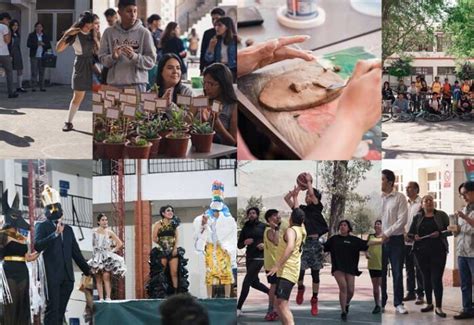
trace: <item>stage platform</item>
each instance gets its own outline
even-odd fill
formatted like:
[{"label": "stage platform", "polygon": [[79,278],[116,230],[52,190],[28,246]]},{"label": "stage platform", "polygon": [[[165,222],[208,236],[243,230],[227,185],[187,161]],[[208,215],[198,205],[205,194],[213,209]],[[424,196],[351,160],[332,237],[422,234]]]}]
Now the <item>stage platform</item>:
[{"label": "stage platform", "polygon": [[[159,309],[160,305],[165,299],[145,299],[143,300],[117,300],[109,302],[95,302],[94,305],[95,312],[94,319],[96,325],[122,325],[131,324],[135,325],[148,324],[153,324],[155,325],[162,324]],[[211,325],[230,325],[236,323],[236,299],[197,299],[207,309],[209,316]]]}]

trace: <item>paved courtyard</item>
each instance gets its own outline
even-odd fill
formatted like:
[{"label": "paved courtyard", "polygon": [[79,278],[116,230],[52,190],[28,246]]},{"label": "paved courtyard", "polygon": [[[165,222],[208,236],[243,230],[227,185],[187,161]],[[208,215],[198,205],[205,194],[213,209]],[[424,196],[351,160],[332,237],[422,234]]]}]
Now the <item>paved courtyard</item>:
[{"label": "paved courtyard", "polygon": [[55,159],[92,159],[92,118],[90,94],[86,97],[74,119],[74,130],[67,133],[61,131],[67,116],[67,110],[73,93],[70,86],[49,86],[46,92],[28,92],[15,99],[7,99],[5,87],[0,87],[0,159]]},{"label": "paved courtyard", "polygon": [[382,124],[382,154],[384,159],[456,159],[470,157],[474,156],[474,143],[472,140],[472,136],[474,128],[474,121],[468,121],[454,120],[435,123],[419,120],[419,121],[406,123],[389,121]]}]

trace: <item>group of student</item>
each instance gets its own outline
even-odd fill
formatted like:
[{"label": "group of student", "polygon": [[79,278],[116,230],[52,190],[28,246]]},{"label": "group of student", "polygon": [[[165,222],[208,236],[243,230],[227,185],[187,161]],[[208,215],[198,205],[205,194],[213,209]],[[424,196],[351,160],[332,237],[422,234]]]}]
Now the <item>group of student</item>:
[{"label": "group of student", "polygon": [[396,88],[397,98],[395,98],[394,93],[388,82],[384,82],[382,90],[382,96],[384,101],[389,102],[395,107],[405,112],[409,111],[410,101],[414,111],[418,111],[424,109],[433,114],[440,114],[443,109],[446,111],[452,108],[459,114],[470,113],[472,109],[471,97],[473,92],[473,86],[469,79],[465,78],[461,85],[457,79],[452,86],[447,77],[442,84],[437,75],[430,88],[422,76],[416,76],[416,80],[411,82],[409,87],[406,85],[403,79],[400,79]]},{"label": "group of student", "polygon": [[[301,305],[304,301],[305,287],[303,283],[306,270],[310,269],[312,278],[311,315],[318,316],[318,295],[320,283],[320,271],[323,267],[324,252],[330,253],[332,266],[331,273],[335,278],[338,285],[342,320],[346,320],[349,310],[349,306],[354,293],[355,276],[362,274],[358,269],[360,251],[365,251],[369,260],[369,269],[374,287],[374,297],[376,304],[373,313],[380,313],[380,309],[381,258],[381,220],[376,220],[374,228],[376,233],[370,235],[366,241],[351,234],[352,230],[351,221],[341,220],[338,225],[338,233],[333,235],[323,244],[321,239],[329,230],[322,213],[321,193],[313,187],[311,174],[305,173],[306,183],[296,186],[283,197],[292,210],[288,225],[283,224],[278,210],[270,209],[265,212],[265,223],[259,221],[259,209],[253,206],[247,210],[247,220],[239,236],[238,248],[246,248],[246,265],[247,271],[242,285],[237,307],[237,316],[241,315],[243,305],[251,287],[269,295],[268,310],[264,320],[270,321],[281,320],[283,324],[295,324],[289,304],[290,297],[293,287],[297,285],[296,304]],[[270,288],[261,283],[258,276],[262,267],[264,267]],[[301,191],[306,191],[305,205],[299,205],[298,196]]]}]

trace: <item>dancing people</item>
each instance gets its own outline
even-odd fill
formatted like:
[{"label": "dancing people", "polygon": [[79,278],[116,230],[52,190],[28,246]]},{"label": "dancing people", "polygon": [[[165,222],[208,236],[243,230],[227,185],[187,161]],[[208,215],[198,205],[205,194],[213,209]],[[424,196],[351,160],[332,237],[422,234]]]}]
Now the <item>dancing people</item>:
[{"label": "dancing people", "polygon": [[204,255],[206,268],[205,280],[208,299],[213,297],[212,290],[214,285],[224,285],[225,298],[230,298],[231,286],[233,282],[232,268],[236,263],[237,233],[237,227],[235,219],[232,216],[228,207],[224,202],[224,184],[218,181],[214,181],[212,185],[212,200],[209,209],[203,214],[195,218],[193,223],[195,235],[194,245],[197,252]]},{"label": "dancing people", "polygon": [[72,228],[68,225],[64,224],[62,219],[63,213],[58,192],[46,185],[41,197],[44,208],[44,212],[47,220],[40,222],[35,225],[35,249],[39,252],[43,252],[44,262],[47,280],[48,298],[45,312],[44,325],[62,325],[64,320],[64,316],[68,302],[74,286],[74,273],[72,263],[73,259],[85,275],[90,275],[90,268],[83,256],[77,242]]},{"label": "dancing people", "polygon": [[[304,299],[304,294],[305,288],[303,284],[306,269],[311,269],[312,283],[311,314],[315,317],[318,313],[318,296],[320,281],[320,271],[323,267],[323,247],[319,240],[321,236],[328,232],[328,226],[322,214],[323,206],[321,203],[321,194],[317,189],[313,188],[311,175],[308,173],[304,173],[306,183],[295,186],[294,190],[289,192],[284,198],[287,204],[293,209],[299,207],[305,212],[305,220],[304,225],[307,235],[303,248],[303,252],[301,258],[301,267],[298,282],[298,290],[296,300],[297,304],[302,304]],[[298,195],[301,189],[306,191],[305,201],[306,205],[298,205]]]},{"label": "dancing people", "polygon": [[[381,245],[375,245],[370,245],[368,250],[365,254],[368,261],[368,268],[373,288],[373,293],[375,304],[372,314],[377,314],[381,312],[380,296],[380,292],[382,277],[382,249]],[[374,234],[369,234],[368,239],[367,238],[368,243],[374,242],[378,242],[381,244],[382,238],[382,224],[381,220],[376,220],[374,224]]]},{"label": "dancing people", "polygon": [[260,291],[266,294],[269,294],[269,288],[260,282],[259,277],[259,273],[264,263],[263,256],[264,252],[264,240],[265,224],[259,221],[260,210],[256,207],[252,207],[246,210],[247,220],[239,235],[237,248],[242,249],[246,246],[246,274],[243,283],[242,283],[240,296],[237,305],[237,316],[240,316],[243,305],[248,295],[250,287]]},{"label": "dancing people", "polygon": [[72,82],[73,96],[69,106],[68,117],[62,131],[67,132],[73,130],[73,119],[79,108],[85,96],[86,92],[92,90],[93,69],[94,61],[94,53],[98,53],[99,43],[98,36],[94,28],[94,16],[91,12],[87,11],[80,15],[79,21],[66,31],[56,46],[56,51],[60,53],[70,46],[74,48],[75,56],[72,77]]},{"label": "dancing people", "polygon": [[442,309],[443,285],[442,281],[448,250],[448,243],[446,237],[447,233],[446,231],[449,224],[449,219],[446,213],[440,210],[434,209],[434,198],[430,195],[425,195],[422,200],[422,208],[419,213],[415,216],[410,226],[408,237],[415,241],[413,249],[415,255],[422,273],[427,306],[421,309],[421,312],[428,312],[434,309],[432,301],[432,292],[434,291],[436,307],[435,314],[443,318],[447,316]]},{"label": "dancing people", "polygon": [[92,272],[95,276],[98,293],[100,301],[104,301],[104,288],[105,290],[105,301],[111,301],[111,275],[124,276],[126,269],[123,257],[116,254],[118,252],[122,249],[123,243],[112,230],[108,228],[108,217],[104,214],[100,213],[97,217],[97,220],[99,227],[94,229],[92,238],[93,242],[93,256],[88,262]]},{"label": "dancing people", "polygon": [[[351,300],[354,294],[354,290],[355,276],[359,276],[362,272],[358,271],[358,266],[360,251],[368,251],[368,242],[350,234],[352,231],[352,226],[348,220],[341,220],[338,225],[339,234],[333,235],[324,245],[324,252],[330,252],[332,265],[331,272],[337,282],[339,289],[339,299],[341,310],[341,319],[346,322]],[[381,242],[372,241],[371,245],[381,244]]]},{"label": "dancing people", "polygon": [[174,213],[174,209],[171,205],[167,205],[160,208],[160,212],[161,220],[157,221],[153,226],[152,237],[157,246],[153,248],[150,254],[150,279],[147,285],[147,293],[150,298],[164,298],[170,295],[188,292],[189,283],[187,279],[188,277],[188,272],[186,267],[188,259],[184,258],[185,249],[178,246],[178,227],[180,224],[180,219]]},{"label": "dancing people", "polygon": [[293,287],[298,281],[300,271],[302,247],[306,238],[306,232],[303,226],[305,215],[303,210],[299,208],[294,208],[290,217],[290,224],[283,237],[278,243],[275,265],[267,272],[267,276],[277,275],[276,293],[277,303],[277,311],[284,325],[294,325],[294,320],[293,315],[289,307],[289,299]]},{"label": "dancing people", "polygon": [[[17,193],[11,207],[8,205],[8,190],[6,190],[2,197],[2,212],[5,216],[5,222],[0,233],[0,260],[3,260],[3,269],[0,273],[4,273],[6,281],[4,284],[3,274],[1,280],[0,293],[3,306],[3,325],[27,325],[31,324],[30,307],[30,289],[28,268],[26,263],[37,259],[39,255],[37,252],[32,253],[28,253],[27,238],[20,233],[19,229],[26,231],[30,231],[30,225],[22,218],[22,213],[19,209],[19,198]],[[7,296],[7,299],[2,299]]]}]

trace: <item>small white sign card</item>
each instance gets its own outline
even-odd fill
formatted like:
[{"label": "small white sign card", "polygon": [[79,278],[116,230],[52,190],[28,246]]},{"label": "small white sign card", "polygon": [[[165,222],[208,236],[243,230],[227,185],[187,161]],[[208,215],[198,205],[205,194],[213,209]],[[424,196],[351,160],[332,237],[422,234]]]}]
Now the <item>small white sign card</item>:
[{"label": "small white sign card", "polygon": [[127,102],[128,95],[123,93],[120,93],[119,99],[121,103]]},{"label": "small white sign card", "polygon": [[105,96],[105,92],[103,90],[99,90],[98,92],[99,96],[100,94],[103,99]]},{"label": "small white sign card", "polygon": [[144,110],[147,111],[155,112],[156,108],[156,106],[155,101],[150,101],[146,100],[148,101],[144,101]]},{"label": "small white sign card", "polygon": [[114,119],[115,120],[119,118],[119,110],[115,109],[107,109],[106,117],[110,119]]},{"label": "small white sign card", "polygon": [[103,104],[93,104],[93,113],[96,114],[103,114],[103,110],[104,108]]},{"label": "small white sign card", "polygon": [[156,97],[156,94],[154,93],[141,93],[141,102],[148,101],[154,101]]},{"label": "small white sign card", "polygon": [[124,102],[131,104],[136,104],[137,102],[137,97],[134,95],[127,95],[127,100]]},{"label": "small white sign card", "polygon": [[125,94],[136,95],[137,93],[136,89],[134,88],[125,88],[124,91]]},{"label": "small white sign card", "polygon": [[127,105],[126,104],[123,108],[123,115],[125,116],[134,118],[135,116],[136,109],[135,106]]},{"label": "small white sign card", "polygon": [[93,102],[99,103],[102,102],[102,95],[99,93],[93,93]]},{"label": "small white sign card", "polygon": [[192,105],[195,107],[204,108],[202,107],[206,107],[210,104],[209,103],[208,97],[196,97],[192,99]]},{"label": "small white sign card", "polygon": [[159,98],[155,99],[156,108],[161,109],[166,109],[168,106],[168,100],[164,98]]},{"label": "small white sign card", "polygon": [[214,100],[212,106],[212,111],[216,113],[220,112],[222,108],[222,103],[216,100]]},{"label": "small white sign card", "polygon": [[120,93],[118,91],[114,91],[108,90],[106,92],[106,97],[113,97],[118,100],[120,96]]},{"label": "small white sign card", "polygon": [[178,94],[177,97],[177,104],[179,105],[183,105],[190,106],[191,104],[192,97],[181,95]]},{"label": "small white sign card", "polygon": [[111,102],[113,101],[108,100],[104,100],[104,108],[111,108],[113,103]]}]

